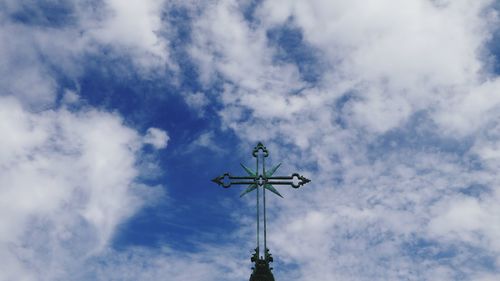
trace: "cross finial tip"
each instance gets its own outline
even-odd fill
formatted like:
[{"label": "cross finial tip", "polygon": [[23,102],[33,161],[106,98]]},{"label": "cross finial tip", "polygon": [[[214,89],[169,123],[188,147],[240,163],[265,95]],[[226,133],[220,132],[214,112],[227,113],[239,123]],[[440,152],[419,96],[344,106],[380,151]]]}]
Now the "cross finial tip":
[{"label": "cross finial tip", "polygon": [[257,152],[258,154],[259,150],[263,152],[264,153],[264,157],[267,157],[269,153],[267,149],[262,143],[263,142],[259,142],[254,148],[252,152],[252,155],[255,157],[257,157]]},{"label": "cross finial tip", "polygon": [[220,176],[218,177],[216,177],[211,180],[213,182],[219,185],[222,185],[223,184],[222,179]]}]

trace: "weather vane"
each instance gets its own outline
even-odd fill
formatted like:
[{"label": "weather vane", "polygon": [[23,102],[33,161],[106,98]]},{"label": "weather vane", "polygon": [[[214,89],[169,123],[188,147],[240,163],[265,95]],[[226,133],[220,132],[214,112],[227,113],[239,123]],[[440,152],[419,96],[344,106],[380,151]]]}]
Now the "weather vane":
[{"label": "weather vane", "polygon": [[[266,190],[268,190],[283,198],[283,197],[274,186],[283,185],[287,185],[294,188],[298,188],[311,181],[300,174],[294,173],[289,176],[273,176],[282,163],[271,168],[270,170],[266,170],[265,159],[270,155],[267,149],[260,141],[252,152],[252,156],[256,158],[256,169],[254,171],[242,164],[241,165],[248,175],[246,176],[233,176],[227,173],[213,179],[212,181],[225,188],[228,188],[235,185],[245,185],[248,187],[241,193],[240,197],[255,190],[256,192],[256,210],[257,232],[256,240],[257,244],[251,259],[255,264],[249,281],[274,281],[274,277],[271,271],[272,269],[268,264],[274,260],[267,247],[267,233],[266,210]],[[260,203],[261,199],[259,195],[262,187],[263,217],[264,231],[263,235],[264,241],[264,257],[260,256]]]}]

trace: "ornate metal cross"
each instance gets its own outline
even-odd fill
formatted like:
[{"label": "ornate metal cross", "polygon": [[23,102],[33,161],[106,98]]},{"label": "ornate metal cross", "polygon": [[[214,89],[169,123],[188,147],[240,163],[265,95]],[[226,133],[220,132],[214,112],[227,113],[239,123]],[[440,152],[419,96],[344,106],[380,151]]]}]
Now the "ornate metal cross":
[{"label": "ornate metal cross", "polygon": [[[268,264],[273,261],[267,245],[266,199],[266,189],[281,197],[283,197],[274,186],[283,185],[287,185],[294,188],[298,188],[311,181],[300,174],[294,173],[289,176],[273,176],[282,163],[273,167],[269,170],[266,170],[265,159],[270,155],[267,149],[260,141],[257,146],[253,149],[252,154],[256,159],[256,167],[255,171],[242,164],[240,164],[247,174],[247,176],[234,176],[228,173],[222,175],[211,180],[224,188],[228,188],[235,185],[245,185],[248,187],[241,193],[240,197],[255,190],[256,191],[257,246],[254,254],[250,260],[255,263],[254,271],[250,280],[254,277],[255,280],[260,280],[257,275],[262,276],[263,280],[274,280]],[[262,187],[263,214],[264,230],[264,248],[265,258],[260,257],[260,203],[259,191]],[[259,163],[262,163],[262,171],[259,170]],[[267,273],[271,277],[265,277]]]}]

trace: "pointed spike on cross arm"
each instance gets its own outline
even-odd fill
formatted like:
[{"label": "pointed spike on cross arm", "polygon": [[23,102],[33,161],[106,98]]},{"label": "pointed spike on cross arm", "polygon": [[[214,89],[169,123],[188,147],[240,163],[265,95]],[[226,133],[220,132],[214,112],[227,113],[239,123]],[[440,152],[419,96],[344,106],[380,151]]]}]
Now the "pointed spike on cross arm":
[{"label": "pointed spike on cross arm", "polygon": [[266,171],[266,177],[268,177],[268,178],[272,176],[281,165],[281,163],[279,163],[279,164],[275,166],[268,171]]},{"label": "pointed spike on cross arm", "polygon": [[242,197],[248,193],[249,193],[257,189],[257,185],[255,184],[253,184],[249,186],[240,194],[240,197]]},{"label": "pointed spike on cross arm", "polygon": [[270,184],[265,184],[264,187],[268,190],[272,192],[282,198],[284,197]]},{"label": "pointed spike on cross arm", "polygon": [[245,164],[240,163],[240,164],[242,167],[250,176],[257,177],[257,173],[252,170],[244,165]]}]

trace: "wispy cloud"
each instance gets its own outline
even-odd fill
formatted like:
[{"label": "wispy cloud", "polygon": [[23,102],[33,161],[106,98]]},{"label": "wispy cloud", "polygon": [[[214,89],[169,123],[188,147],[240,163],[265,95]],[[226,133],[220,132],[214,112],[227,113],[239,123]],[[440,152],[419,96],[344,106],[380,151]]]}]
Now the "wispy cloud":
[{"label": "wispy cloud", "polygon": [[[297,167],[309,166],[315,184],[303,190],[301,195],[290,192],[284,202],[277,201],[278,207],[272,239],[277,255],[298,266],[299,280],[438,280],[474,280],[482,276],[498,276],[497,249],[492,245],[498,229],[494,222],[498,220],[494,207],[498,193],[495,173],[496,162],[498,103],[499,75],[488,71],[489,55],[485,45],[498,25],[498,12],[491,7],[492,1],[459,1],[438,3],[429,1],[325,2],[264,1],[254,13],[254,22],[245,21],[236,1],[224,1],[207,10],[197,24],[193,56],[199,59],[203,79],[214,77],[226,85],[219,98],[226,105],[220,113],[223,125],[233,129],[243,140],[253,142],[258,138],[287,147],[277,153]],[[283,25],[292,25],[302,32],[303,40],[321,54],[324,72],[317,82],[304,81],[297,73],[297,61],[276,63],[272,58],[277,46],[267,44],[265,33]],[[475,185],[487,186],[473,195],[463,191]],[[285,278],[297,273],[292,270],[278,277]]]}]

